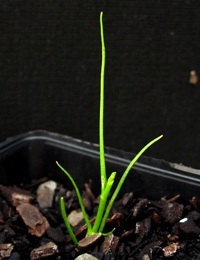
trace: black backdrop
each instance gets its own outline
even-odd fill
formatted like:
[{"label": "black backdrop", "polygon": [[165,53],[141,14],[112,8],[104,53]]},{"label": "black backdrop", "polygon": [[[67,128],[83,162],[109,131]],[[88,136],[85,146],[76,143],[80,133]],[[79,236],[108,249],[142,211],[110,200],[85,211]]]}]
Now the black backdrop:
[{"label": "black backdrop", "polygon": [[192,0],[161,1],[157,0],[104,1],[74,1],[64,0],[60,1],[46,0],[40,1],[20,0],[0,0],[0,142],[7,137],[35,129],[44,129],[69,135],[78,138],[97,143],[98,138],[99,79],[101,55],[99,31],[99,14],[102,9],[104,13],[105,38],[107,49],[106,82],[105,141],[106,145],[128,151],[137,152],[147,141],[163,133],[165,137],[145,154],[147,155],[200,168],[199,148],[200,140],[200,84],[190,85],[188,81],[190,71],[195,70],[200,76],[200,2]]}]

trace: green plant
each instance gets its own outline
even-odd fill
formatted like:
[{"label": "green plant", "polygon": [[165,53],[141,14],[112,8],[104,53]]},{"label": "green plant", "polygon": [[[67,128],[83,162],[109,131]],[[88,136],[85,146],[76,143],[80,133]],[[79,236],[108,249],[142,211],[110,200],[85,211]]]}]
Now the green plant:
[{"label": "green plant", "polygon": [[[79,190],[75,182],[70,174],[57,162],[56,162],[60,169],[64,172],[71,182],[76,192],[86,225],[87,225],[87,230],[86,237],[95,234],[100,234],[107,235],[113,232],[113,229],[111,232],[104,234],[103,233],[105,225],[114,202],[115,201],[128,174],[135,163],[144,152],[153,144],[163,137],[162,135],[154,139],[141,149],[139,153],[133,158],[124,172],[112,195],[111,194],[111,190],[113,186],[116,174],[116,172],[112,172],[110,176],[107,178],[105,159],[104,146],[104,84],[105,62],[106,55],[104,39],[103,22],[103,14],[101,11],[100,16],[100,30],[102,53],[101,71],[100,84],[100,99],[99,122],[99,139],[100,161],[101,190],[99,204],[94,224],[91,224],[89,218],[85,209],[83,201]],[[61,213],[68,231],[75,245],[79,243],[78,242],[69,223],[65,208],[64,200],[62,196],[60,200]],[[110,194],[111,195],[110,200],[109,198]]]}]

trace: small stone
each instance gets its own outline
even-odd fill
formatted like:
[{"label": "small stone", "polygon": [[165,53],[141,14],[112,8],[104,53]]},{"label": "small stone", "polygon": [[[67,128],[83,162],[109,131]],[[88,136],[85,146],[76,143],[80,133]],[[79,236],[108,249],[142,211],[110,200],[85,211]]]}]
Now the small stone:
[{"label": "small stone", "polygon": [[31,260],[40,259],[46,257],[51,256],[57,253],[58,253],[58,247],[55,243],[51,242],[50,242],[46,244],[37,248],[32,250],[30,256]]},{"label": "small stone", "polygon": [[39,211],[36,207],[28,203],[23,203],[25,204],[18,205],[16,209],[19,214],[23,220],[25,224],[28,228],[28,233],[32,235],[34,235],[38,237],[41,237],[49,227],[49,224],[47,220]]},{"label": "small stone", "polygon": [[36,192],[37,194],[37,200],[41,208],[47,208],[52,206],[54,194],[55,190],[57,186],[57,183],[54,181],[50,180],[46,182],[41,184],[38,188]]},{"label": "small stone", "polygon": [[71,226],[75,227],[76,226],[83,220],[83,215],[82,211],[78,210],[73,210],[73,212],[72,210],[68,216],[69,224],[70,222]]},{"label": "small stone", "polygon": [[9,243],[5,244],[0,244],[0,256],[3,258],[11,257],[10,256],[13,249],[13,245]]},{"label": "small stone", "polygon": [[83,254],[82,254],[75,258],[75,260],[97,260],[99,259],[90,254],[86,253],[85,253]]}]

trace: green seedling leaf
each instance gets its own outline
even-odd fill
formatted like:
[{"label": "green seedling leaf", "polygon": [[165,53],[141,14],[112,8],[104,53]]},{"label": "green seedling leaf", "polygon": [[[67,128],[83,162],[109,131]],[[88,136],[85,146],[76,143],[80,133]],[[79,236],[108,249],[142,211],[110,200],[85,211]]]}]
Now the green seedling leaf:
[{"label": "green seedling leaf", "polygon": [[101,226],[100,227],[99,232],[102,232],[104,228],[106,221],[108,218],[109,214],[114,202],[116,199],[123,185],[125,180],[131,169],[144,152],[151,146],[156,142],[162,138],[164,136],[162,135],[149,142],[146,146],[141,149],[139,153],[135,156],[129,164],[122,176],[111,198],[108,204],[103,218],[101,222]]},{"label": "green seedling leaf", "polygon": [[62,196],[60,199],[60,203],[61,213],[66,227],[71,238],[75,245],[76,247],[78,244],[78,242],[74,233],[70,224],[68,220],[68,218],[65,207],[64,199]]},{"label": "green seedling leaf", "polygon": [[[87,225],[87,231],[86,236],[90,236],[95,234],[110,235],[114,230],[114,229],[107,233],[103,233],[104,228],[114,202],[116,199],[131,169],[143,153],[151,146],[156,142],[162,138],[162,135],[154,139],[141,149],[141,150],[132,160],[127,167],[122,176],[119,182],[112,195],[110,194],[115,180],[116,172],[113,172],[107,180],[107,177],[105,159],[104,136],[104,88],[105,66],[106,53],[105,46],[104,38],[103,21],[103,14],[101,11],[100,16],[100,30],[102,53],[101,69],[100,84],[100,97],[99,120],[99,142],[100,164],[101,192],[100,200],[95,221],[93,225],[91,224],[88,216],[85,209],[80,192],[75,182],[70,174],[57,162],[58,167],[63,171],[71,182],[76,192],[86,225]],[[60,200],[61,213],[68,231],[75,245],[77,246],[78,242],[69,223],[66,212],[63,197]],[[108,200],[111,195],[110,201]]]},{"label": "green seedling leaf", "polygon": [[105,68],[105,64],[106,54],[104,38],[103,21],[103,12],[101,12],[100,15],[100,29],[101,43],[102,55],[101,68],[100,87],[100,100],[99,119],[99,138],[100,158],[100,162],[101,182],[101,190],[103,191],[104,187],[105,188],[107,180],[106,171],[105,159],[104,144],[104,88]]},{"label": "green seedling leaf", "polygon": [[100,200],[98,209],[95,222],[93,228],[93,233],[98,232],[99,228],[99,227],[101,224],[102,219],[107,203],[108,197],[110,194],[111,189],[114,183],[115,178],[116,174],[116,172],[113,172],[110,176],[107,182],[106,186],[103,191],[100,195]]},{"label": "green seedling leaf", "polygon": [[92,227],[88,216],[86,212],[82,198],[82,197],[78,188],[78,187],[70,174],[57,162],[56,162],[59,168],[64,172],[71,182],[76,192],[81,210],[82,211],[85,222],[87,224],[87,228],[89,233],[92,233]]}]

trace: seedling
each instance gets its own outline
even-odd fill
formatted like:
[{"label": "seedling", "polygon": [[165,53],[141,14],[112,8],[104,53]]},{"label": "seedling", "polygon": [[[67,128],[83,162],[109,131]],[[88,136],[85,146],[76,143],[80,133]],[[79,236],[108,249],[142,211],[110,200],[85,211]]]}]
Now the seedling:
[{"label": "seedling", "polygon": [[[87,226],[87,231],[86,236],[90,236],[96,234],[101,234],[106,236],[114,231],[112,230],[108,233],[104,233],[104,228],[114,202],[116,199],[122,187],[127,176],[132,168],[136,162],[145,151],[157,141],[162,138],[162,135],[154,139],[141,149],[138,154],[134,157],[127,167],[119,181],[113,193],[110,192],[112,188],[115,180],[116,172],[112,172],[109,177],[107,177],[105,160],[104,143],[104,83],[105,65],[106,53],[104,40],[103,19],[103,14],[101,11],[100,16],[100,34],[101,38],[102,58],[101,65],[100,88],[100,99],[99,122],[99,141],[100,163],[101,191],[99,204],[95,220],[95,221],[92,225],[86,211],[79,189],[76,184],[74,180],[68,171],[61,166],[58,162],[56,162],[60,169],[64,172],[71,182],[76,192],[82,213],[83,213],[84,220]],[[63,197],[61,197],[60,200],[61,213],[70,236],[75,245],[77,246],[78,242],[76,237],[69,223],[66,211]]]}]

